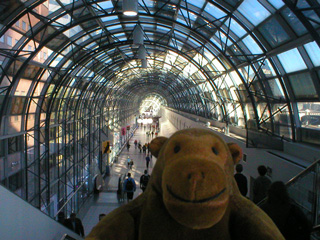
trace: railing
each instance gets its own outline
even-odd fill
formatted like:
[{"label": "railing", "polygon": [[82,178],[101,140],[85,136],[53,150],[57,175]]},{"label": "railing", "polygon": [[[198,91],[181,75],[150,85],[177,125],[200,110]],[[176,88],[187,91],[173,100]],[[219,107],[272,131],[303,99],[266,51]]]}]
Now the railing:
[{"label": "railing", "polygon": [[60,240],[78,240],[74,238],[67,234],[64,234]]},{"label": "railing", "polygon": [[[317,160],[311,165],[299,174],[293,178],[289,180],[290,181],[286,184],[290,196],[295,202],[304,212],[309,220],[312,224],[312,226],[318,226],[320,222],[320,208],[319,210],[320,196],[319,192],[320,190],[320,178],[319,180],[320,174],[320,160]],[[319,227],[315,228],[313,229],[319,232]],[[320,238],[313,238],[316,239],[320,239]]]}]

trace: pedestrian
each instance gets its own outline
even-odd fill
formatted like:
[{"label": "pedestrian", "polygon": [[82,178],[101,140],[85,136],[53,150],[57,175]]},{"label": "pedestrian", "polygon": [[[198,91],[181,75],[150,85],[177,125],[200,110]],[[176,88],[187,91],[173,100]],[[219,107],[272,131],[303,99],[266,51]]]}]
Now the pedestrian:
[{"label": "pedestrian", "polygon": [[267,172],[267,168],[264,166],[262,165],[257,168],[259,175],[259,177],[254,181],[253,186],[253,201],[254,203],[258,203],[265,198],[266,198],[267,192],[271,184],[271,180],[267,177],[265,176]]},{"label": "pedestrian", "polygon": [[140,141],[138,144],[139,151],[141,154],[142,147]]},{"label": "pedestrian", "polygon": [[151,134],[153,139],[154,132],[152,130]]},{"label": "pedestrian", "polygon": [[131,171],[134,164],[133,160],[131,159],[129,163],[129,164]]},{"label": "pedestrian", "polygon": [[79,235],[83,237],[84,237],[84,228],[82,223],[80,219],[76,217],[76,214],[75,213],[71,213],[70,216],[69,220],[71,221],[73,227],[73,231]]},{"label": "pedestrian", "polygon": [[303,212],[294,202],[290,197],[287,191],[287,189],[284,183],[280,181],[278,181],[271,184],[270,188],[268,190],[266,203],[265,201],[260,207],[260,208],[265,211],[277,226],[283,235],[286,240],[309,240],[312,228],[311,224]]},{"label": "pedestrian", "polygon": [[130,146],[130,144],[128,140],[127,145],[127,149],[129,152]]},{"label": "pedestrian", "polygon": [[73,230],[73,228],[72,224],[70,220],[65,218],[65,216],[64,212],[59,212],[58,215],[58,222],[62,224],[66,227],[72,230]]},{"label": "pedestrian", "polygon": [[150,143],[147,143],[147,152],[149,155],[150,149]]},{"label": "pedestrian", "polygon": [[137,149],[137,144],[138,144],[137,140],[134,141],[135,149]]},{"label": "pedestrian", "polygon": [[128,202],[133,199],[134,192],[136,191],[136,186],[135,181],[132,177],[131,179],[131,173],[128,173],[128,177],[124,182],[124,192],[128,193],[127,194],[127,200]]},{"label": "pedestrian", "polygon": [[130,168],[131,160],[129,156],[127,158],[127,164],[128,168]]},{"label": "pedestrian", "polygon": [[146,153],[146,147],[147,149],[146,145],[143,145],[142,150],[143,148],[143,153]]},{"label": "pedestrian", "polygon": [[99,221],[101,221],[102,220],[105,215],[106,217],[106,214],[102,213],[103,214],[99,214]]},{"label": "pedestrian", "polygon": [[236,167],[236,175],[235,173],[234,177],[237,183],[240,193],[244,196],[246,196],[248,191],[248,189],[247,178],[242,174],[243,168],[244,167],[240,164],[237,164]]},{"label": "pedestrian", "polygon": [[146,159],[146,166],[148,169],[150,161],[151,160],[149,156],[149,154],[147,154]]},{"label": "pedestrian", "polygon": [[148,182],[150,178],[150,175],[149,175],[147,170],[145,170],[144,173],[140,178],[140,187],[142,190],[144,192],[147,186]]}]

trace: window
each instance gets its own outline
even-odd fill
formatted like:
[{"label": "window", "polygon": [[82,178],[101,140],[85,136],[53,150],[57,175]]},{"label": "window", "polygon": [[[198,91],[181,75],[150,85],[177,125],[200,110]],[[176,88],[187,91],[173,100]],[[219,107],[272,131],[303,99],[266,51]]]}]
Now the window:
[{"label": "window", "polygon": [[46,61],[47,55],[46,57],[46,52],[43,52],[43,57]]},{"label": "window", "polygon": [[22,21],[22,29],[26,31],[27,30],[27,26],[26,22]]},{"label": "window", "polygon": [[[230,28],[238,37],[241,37],[246,34],[246,30],[245,30],[233,19],[231,19]],[[229,21],[226,22],[228,23],[224,23],[227,25],[229,24]]]},{"label": "window", "polygon": [[282,88],[282,87],[278,79],[276,78],[274,79],[272,79],[268,81],[269,86],[272,93],[274,97],[277,97],[284,98],[284,94]]},{"label": "window", "polygon": [[29,44],[28,47],[28,51],[32,51],[32,48]]},{"label": "window", "polygon": [[276,0],[267,0],[277,9],[281,8],[284,4],[282,1]]},{"label": "window", "polygon": [[8,139],[8,154],[11,154],[16,152],[21,151],[21,146],[20,141],[19,143],[20,138],[18,135],[17,137],[13,137]]},{"label": "window", "polygon": [[252,24],[256,26],[269,16],[270,16],[270,12],[266,9],[256,0],[244,0],[242,4],[240,5],[238,9],[240,13],[248,19]]},{"label": "window", "polygon": [[253,38],[249,35],[247,37],[243,39],[243,42],[253,55],[254,54],[262,54],[263,52],[259,46]]},{"label": "window", "polygon": [[285,52],[278,55],[278,57],[284,69],[287,73],[289,73],[301,70],[308,68],[307,67],[298,50],[296,48]]},{"label": "window", "polygon": [[311,59],[313,64],[314,64],[315,67],[320,66],[320,57],[319,59],[320,53],[320,49],[318,45],[317,45],[315,41],[310,43],[309,43],[305,45],[304,46],[306,50],[309,55],[310,59]]},{"label": "window", "polygon": [[12,46],[12,37],[8,36],[7,37],[7,45]]},{"label": "window", "polygon": [[297,35],[301,36],[302,35],[307,32],[307,30],[304,26],[296,16],[289,8],[285,8],[281,13],[282,15],[293,29]]},{"label": "window", "polygon": [[200,8],[202,8],[205,2],[204,0],[188,0],[188,2]]},{"label": "window", "polygon": [[20,27],[20,24],[18,20],[15,24],[17,26],[15,27]]},{"label": "window", "polygon": [[0,42],[4,43],[4,36],[3,34],[0,38]]},{"label": "window", "polygon": [[301,73],[289,76],[289,80],[294,93],[295,97],[299,99],[304,98],[314,98],[318,97],[314,86],[313,81],[309,72],[304,72],[306,73]]},{"label": "window", "polygon": [[260,31],[271,46],[274,47],[278,46],[282,43],[285,42],[291,38],[288,35],[279,23],[275,18],[272,18],[267,21],[260,27],[259,28]]}]

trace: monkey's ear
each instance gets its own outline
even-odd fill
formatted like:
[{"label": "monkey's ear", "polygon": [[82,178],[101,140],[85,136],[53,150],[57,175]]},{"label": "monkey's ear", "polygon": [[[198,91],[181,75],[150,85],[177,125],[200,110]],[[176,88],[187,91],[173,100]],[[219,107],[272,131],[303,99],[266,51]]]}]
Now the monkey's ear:
[{"label": "monkey's ear", "polygon": [[158,155],[161,149],[164,144],[168,139],[169,138],[163,137],[158,137],[154,139],[153,139],[150,144],[149,147],[151,152],[153,156],[158,157]]},{"label": "monkey's ear", "polygon": [[231,153],[233,160],[234,164],[236,164],[242,159],[243,155],[242,149],[236,144],[234,143],[229,143],[227,144]]}]

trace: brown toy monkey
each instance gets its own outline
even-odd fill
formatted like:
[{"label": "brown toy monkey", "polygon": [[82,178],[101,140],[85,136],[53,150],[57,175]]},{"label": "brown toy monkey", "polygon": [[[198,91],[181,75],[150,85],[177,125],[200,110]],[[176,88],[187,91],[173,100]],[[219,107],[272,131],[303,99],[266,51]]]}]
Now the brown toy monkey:
[{"label": "brown toy monkey", "polygon": [[205,240],[227,240],[231,239],[242,240],[284,240],[283,236],[269,217],[259,208],[240,194],[233,176],[234,165],[242,158],[242,149],[237,145],[231,143],[227,144],[211,130],[203,129],[187,129],[176,132],[169,138],[161,137],[155,138],[150,145],[151,153],[158,159],[153,171],[146,191],[130,203],[115,210],[108,215],[92,230],[87,239],[94,240],[106,239],[111,240]]}]

